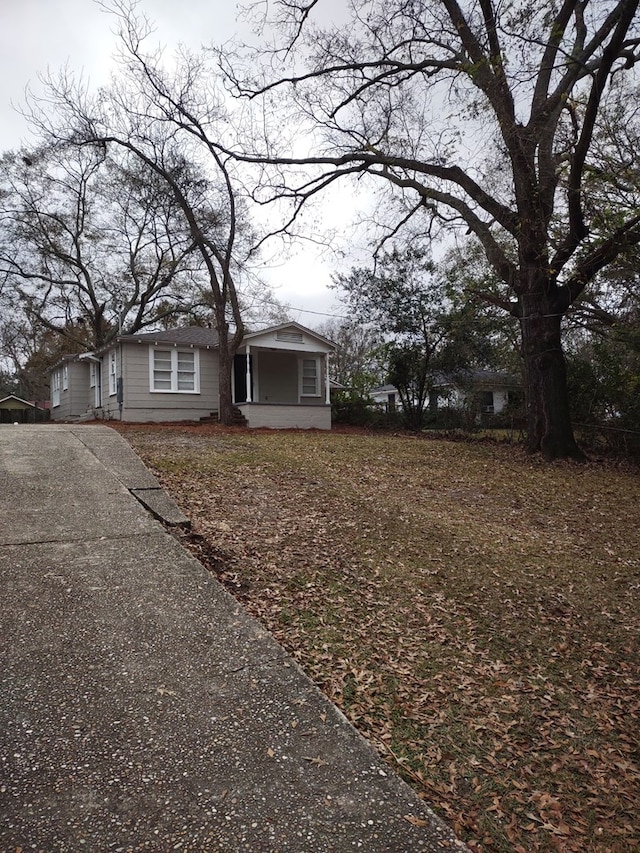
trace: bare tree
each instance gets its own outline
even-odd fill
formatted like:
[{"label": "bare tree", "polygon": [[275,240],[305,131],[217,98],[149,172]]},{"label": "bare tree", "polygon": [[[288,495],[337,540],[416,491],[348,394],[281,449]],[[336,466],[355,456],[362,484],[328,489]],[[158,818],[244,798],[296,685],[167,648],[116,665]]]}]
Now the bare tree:
[{"label": "bare tree", "polygon": [[94,348],[104,345],[123,328],[134,333],[163,315],[184,311],[195,271],[191,262],[193,246],[188,234],[180,231],[172,200],[148,170],[140,170],[138,163],[115,162],[94,151],[71,147],[6,154],[2,159],[2,198],[0,202],[0,272],[5,279],[4,299],[11,299],[13,309],[21,312],[30,325],[54,331],[65,340],[68,353],[80,346]]},{"label": "bare tree", "polygon": [[373,387],[383,382],[386,374],[386,362],[382,349],[385,341],[380,331],[369,324],[361,323],[354,317],[349,319],[339,318],[328,319],[317,326],[317,331],[336,345],[336,350],[330,361],[330,378],[345,386],[347,391],[365,397]]},{"label": "bare tree", "polygon": [[245,333],[236,279],[253,247],[246,208],[242,201],[241,184],[235,171],[237,164],[225,150],[234,137],[225,108],[226,95],[210,77],[203,57],[181,52],[169,70],[161,49],[146,49],[153,31],[150,22],[137,12],[137,3],[116,0],[106,6],[115,14],[120,38],[119,72],[110,85],[93,97],[65,73],[47,81],[46,111],[42,103],[32,103],[31,119],[52,141],[109,151],[118,150],[138,159],[171,193],[201,264],[209,287],[219,344],[220,366],[220,419],[227,424],[232,420],[231,373],[234,355]]},{"label": "bare tree", "polygon": [[[237,95],[265,102],[287,92],[294,117],[307,123],[312,152],[298,157],[293,149],[275,151],[272,142],[259,151],[244,151],[242,157],[274,164],[274,195],[291,199],[297,209],[337,179],[364,175],[385,190],[386,235],[428,239],[441,227],[474,233],[503,285],[502,293],[485,296],[519,320],[527,393],[528,446],[549,458],[584,458],[574,439],[570,418],[562,337],[562,318],[598,272],[640,240],[640,215],[636,209],[624,210],[593,227],[590,207],[585,204],[585,178],[591,174],[597,119],[617,79],[633,70],[639,55],[638,0],[546,0],[542,3],[457,0],[354,0],[349,24],[324,29],[312,22],[324,9],[323,1],[281,0],[273,5],[281,42],[269,55],[264,77],[258,81],[254,56],[246,73],[222,51],[218,56]],[[285,176],[286,166],[307,168],[307,173],[298,179]],[[600,174],[601,185],[613,184],[616,175]]]}]

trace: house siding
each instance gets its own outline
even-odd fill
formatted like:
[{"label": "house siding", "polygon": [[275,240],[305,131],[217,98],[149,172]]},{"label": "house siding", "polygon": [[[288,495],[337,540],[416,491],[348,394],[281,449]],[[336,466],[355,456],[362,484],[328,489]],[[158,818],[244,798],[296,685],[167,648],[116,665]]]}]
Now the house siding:
[{"label": "house siding", "polygon": [[71,406],[71,416],[77,416],[86,415],[90,408],[90,390],[89,386],[90,380],[88,363],[82,361],[72,362],[69,366],[69,389],[72,395]]},{"label": "house siding", "polygon": [[68,371],[68,388],[62,389],[62,378],[63,366],[56,368],[61,377],[60,394],[60,405],[51,408],[51,419],[56,420],[62,420],[79,417],[86,414],[89,407],[89,375],[86,363],[79,361],[66,361],[65,365]]},{"label": "house siding", "polygon": [[259,352],[256,362],[258,382],[259,402],[298,403],[299,376],[298,356],[294,353]]},{"label": "house siding", "polygon": [[117,398],[117,393],[111,394],[109,381],[110,379],[110,373],[111,353],[116,352],[116,380],[120,377],[123,364],[121,358],[120,347],[118,346],[109,350],[102,355],[101,374],[101,400],[102,404],[101,408],[103,417],[107,419],[120,419],[120,413]]},{"label": "house siding", "polygon": [[42,422],[47,418],[48,410],[37,405],[38,404],[23,400],[13,393],[0,401],[0,423],[29,423]]},{"label": "house siding", "polygon": [[[122,368],[125,391],[123,405],[122,419],[131,422],[159,422],[177,420],[197,420],[218,410],[219,384],[219,376],[217,351],[204,349],[199,350],[199,393],[167,393],[151,391],[149,366],[150,348],[145,344],[122,344]],[[106,374],[107,385],[103,387],[103,400],[106,404],[105,409],[108,417],[119,417],[117,395],[108,396],[108,373]],[[108,372],[108,353],[103,360]],[[190,347],[177,347],[182,351]]]},{"label": "house siding", "polygon": [[331,429],[331,407],[324,404],[307,405],[303,404],[292,405],[282,404],[254,403],[249,404],[245,403],[238,406],[245,417],[250,428],[262,428],[285,429],[289,428],[308,429]]}]

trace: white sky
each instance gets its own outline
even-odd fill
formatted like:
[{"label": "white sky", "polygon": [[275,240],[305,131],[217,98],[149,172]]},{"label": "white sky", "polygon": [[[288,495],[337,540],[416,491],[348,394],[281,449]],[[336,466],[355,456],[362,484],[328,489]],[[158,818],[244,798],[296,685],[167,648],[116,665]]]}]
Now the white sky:
[{"label": "white sky", "polygon": [[[12,149],[29,143],[29,128],[17,110],[24,101],[25,88],[29,86],[36,94],[39,89],[38,75],[54,72],[65,64],[77,74],[81,73],[96,87],[107,82],[116,39],[113,33],[114,21],[92,0],[0,0],[0,150]],[[141,8],[156,25],[157,41],[170,49],[181,42],[195,50],[205,43],[223,43],[237,32],[235,4],[226,0],[142,0]],[[292,318],[312,327],[327,318],[311,312],[340,313],[334,293],[326,289],[337,263],[329,257],[322,257],[305,245],[279,266],[270,267],[265,274],[278,298],[294,308],[309,309],[305,312],[292,311]],[[337,202],[344,224],[352,200],[346,191]],[[336,218],[330,208],[325,214],[324,219]]]}]

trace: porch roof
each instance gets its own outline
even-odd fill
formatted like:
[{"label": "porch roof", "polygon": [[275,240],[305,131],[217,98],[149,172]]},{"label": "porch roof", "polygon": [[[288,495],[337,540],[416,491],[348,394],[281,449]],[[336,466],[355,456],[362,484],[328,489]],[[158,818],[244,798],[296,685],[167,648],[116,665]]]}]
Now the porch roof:
[{"label": "porch roof", "polygon": [[263,346],[271,348],[292,349],[298,349],[303,352],[312,349],[324,353],[333,351],[337,348],[334,343],[322,335],[296,322],[286,322],[281,324],[245,334],[241,345],[241,349],[248,345],[252,348],[256,346]]}]

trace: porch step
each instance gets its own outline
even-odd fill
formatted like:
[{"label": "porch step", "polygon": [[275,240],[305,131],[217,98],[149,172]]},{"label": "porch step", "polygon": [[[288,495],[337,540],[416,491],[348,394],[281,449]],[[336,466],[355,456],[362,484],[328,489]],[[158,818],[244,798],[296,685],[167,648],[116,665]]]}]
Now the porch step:
[{"label": "porch step", "polygon": [[71,415],[66,416],[63,420],[64,423],[75,424],[96,420],[96,415],[93,411],[91,412],[86,412],[81,414]]},{"label": "porch step", "polygon": [[[247,426],[247,420],[238,407],[233,407],[232,412],[232,424],[239,426]],[[211,412],[209,415],[200,417],[199,422],[202,423],[210,423],[219,422],[219,412]]]},{"label": "porch step", "polygon": [[243,426],[249,426],[245,416],[239,408],[234,406],[232,410],[232,421],[234,425]]}]

